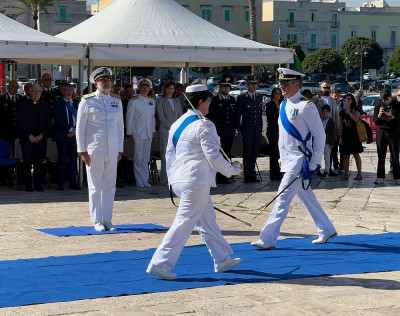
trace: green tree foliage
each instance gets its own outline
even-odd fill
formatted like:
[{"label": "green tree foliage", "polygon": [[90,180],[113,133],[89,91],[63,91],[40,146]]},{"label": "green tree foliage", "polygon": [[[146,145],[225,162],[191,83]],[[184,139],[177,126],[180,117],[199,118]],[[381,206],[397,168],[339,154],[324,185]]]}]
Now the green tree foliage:
[{"label": "green tree foliage", "polygon": [[[132,76],[141,76],[143,77],[152,76],[154,71],[154,67],[133,67],[132,66],[131,71]],[[124,67],[125,69],[121,72],[125,73],[129,72],[129,67]]]},{"label": "green tree foliage", "polygon": [[378,69],[384,65],[383,58],[383,50],[381,46],[374,40],[369,38],[361,37],[352,37],[345,41],[340,48],[340,54],[343,60],[349,69],[359,69],[361,61],[360,54],[363,54],[362,65],[364,69]]},{"label": "green tree foliage", "polygon": [[393,72],[397,75],[399,75],[400,73],[400,46],[393,51],[393,52],[388,62],[387,68],[388,70],[388,72]]},{"label": "green tree foliage", "polygon": [[302,63],[305,73],[325,73],[329,79],[329,74],[334,73],[339,73],[344,71],[345,69],[342,59],[338,52],[330,48],[323,48],[314,51],[305,57]]},{"label": "green tree foliage", "polygon": [[[301,62],[304,60],[305,56],[305,54],[303,50],[301,45],[297,43],[292,40],[282,40],[280,44],[280,47],[287,48],[292,48],[294,49],[297,56],[300,60]],[[279,47],[279,43],[274,43],[271,45],[278,47]]]},{"label": "green tree foliage", "polygon": [[38,30],[38,26],[39,14],[40,12],[47,13],[48,13],[48,8],[49,8],[55,5],[54,4],[53,0],[15,0],[16,5],[11,5],[4,8],[9,9],[16,9],[19,11],[15,14],[13,14],[13,18],[15,19],[19,17],[20,15],[25,14],[27,10],[31,12],[34,23],[34,29]]}]

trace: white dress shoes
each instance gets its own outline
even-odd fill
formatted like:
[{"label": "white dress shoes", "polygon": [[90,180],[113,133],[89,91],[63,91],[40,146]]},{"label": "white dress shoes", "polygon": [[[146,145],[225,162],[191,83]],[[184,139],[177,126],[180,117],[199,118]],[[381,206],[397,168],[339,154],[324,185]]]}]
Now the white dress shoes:
[{"label": "white dress shoes", "polygon": [[163,279],[168,280],[172,280],[177,279],[177,275],[169,271],[165,268],[156,266],[151,263],[150,263],[146,271],[148,273],[152,275],[160,277]]},{"label": "white dress shoes", "polygon": [[214,263],[214,271],[217,272],[223,272],[235,267],[242,263],[242,259],[240,258],[231,258],[228,256],[227,255],[226,259],[221,262],[218,263]]},{"label": "white dress shoes", "polygon": [[118,229],[112,224],[111,220],[110,222],[104,222],[103,224],[104,226],[107,231],[115,231]]},{"label": "white dress shoes", "polygon": [[323,244],[327,242],[330,238],[333,238],[337,236],[337,234],[335,231],[334,233],[326,236],[321,237],[321,236],[311,242],[314,244]]},{"label": "white dress shoes", "polygon": [[94,229],[98,232],[104,232],[106,229],[104,225],[102,224],[104,223],[98,222],[96,224],[95,222]]},{"label": "white dress shoes", "polygon": [[275,249],[276,248],[276,244],[271,242],[265,242],[260,239],[256,241],[251,243],[251,247],[252,246],[262,249],[267,250]]},{"label": "white dress shoes", "polygon": [[151,183],[150,185],[147,181],[143,183],[143,186],[146,187],[151,187]]}]

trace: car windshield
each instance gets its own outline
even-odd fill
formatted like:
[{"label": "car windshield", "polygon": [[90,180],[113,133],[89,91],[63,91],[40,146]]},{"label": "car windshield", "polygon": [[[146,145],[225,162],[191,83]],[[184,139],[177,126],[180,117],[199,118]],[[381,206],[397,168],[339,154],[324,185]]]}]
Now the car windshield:
[{"label": "car windshield", "polygon": [[380,100],[380,96],[366,96],[368,97],[364,97],[362,101],[363,106],[373,106],[377,104]]}]

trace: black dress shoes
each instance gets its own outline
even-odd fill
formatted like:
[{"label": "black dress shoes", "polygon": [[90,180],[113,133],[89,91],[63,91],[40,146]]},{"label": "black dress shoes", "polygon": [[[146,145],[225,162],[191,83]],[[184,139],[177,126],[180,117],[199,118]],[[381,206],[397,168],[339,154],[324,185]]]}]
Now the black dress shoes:
[{"label": "black dress shoes", "polygon": [[64,186],[62,185],[57,185],[57,190],[60,191],[64,191]]},{"label": "black dress shoes", "polygon": [[25,189],[26,192],[33,192],[33,190],[31,186],[26,186]]},{"label": "black dress shoes", "polygon": [[75,184],[71,184],[70,189],[75,190],[81,190],[81,187],[79,185]]},{"label": "black dress shoes", "polygon": [[42,186],[38,186],[34,188],[34,190],[40,192],[44,192],[44,188]]}]

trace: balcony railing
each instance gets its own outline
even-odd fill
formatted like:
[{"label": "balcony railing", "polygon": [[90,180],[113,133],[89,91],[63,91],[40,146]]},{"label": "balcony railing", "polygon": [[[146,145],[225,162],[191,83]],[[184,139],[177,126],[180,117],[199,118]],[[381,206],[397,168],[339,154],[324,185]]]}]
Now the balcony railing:
[{"label": "balcony railing", "polygon": [[331,21],[331,28],[339,28],[339,24],[341,24],[337,21]]}]

